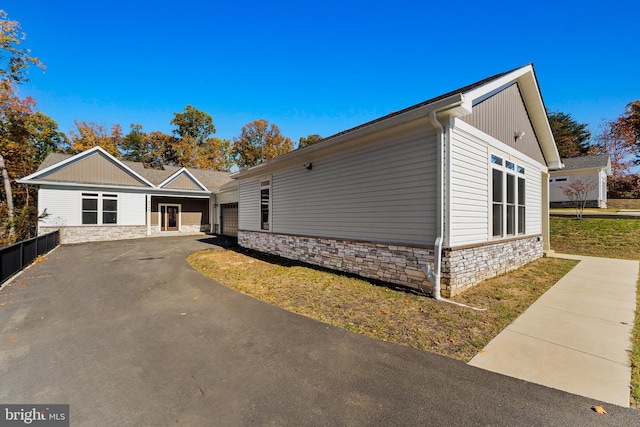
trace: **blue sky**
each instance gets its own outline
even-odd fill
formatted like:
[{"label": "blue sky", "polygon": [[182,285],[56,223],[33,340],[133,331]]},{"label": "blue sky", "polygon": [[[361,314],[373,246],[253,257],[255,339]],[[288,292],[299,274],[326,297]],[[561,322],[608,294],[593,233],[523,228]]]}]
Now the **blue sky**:
[{"label": "blue sky", "polygon": [[11,19],[19,21],[27,35],[24,45],[48,67],[45,72],[33,68],[20,94],[34,96],[40,110],[52,117],[65,133],[74,128],[74,118],[108,125],[119,123],[127,133],[130,123],[142,123],[144,130],[170,132],[172,115],[190,104],[212,115],[220,138],[238,137],[242,126],[260,117],[280,126],[282,133],[295,141],[309,134],[328,136],[490,76],[533,62],[547,109],[568,113],[595,131],[602,119],[613,119],[622,114],[627,103],[640,98],[639,7],[632,1],[603,2],[563,1],[512,2],[346,1],[300,2],[264,1],[98,1],[5,0],[2,6]]}]

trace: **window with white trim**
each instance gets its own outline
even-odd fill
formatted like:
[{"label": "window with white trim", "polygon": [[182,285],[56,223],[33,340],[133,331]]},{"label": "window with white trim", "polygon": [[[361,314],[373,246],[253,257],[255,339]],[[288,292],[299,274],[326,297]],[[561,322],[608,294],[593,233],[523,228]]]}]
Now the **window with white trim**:
[{"label": "window with white trim", "polygon": [[81,217],[83,225],[117,224],[118,220],[118,196],[114,194],[88,193],[82,193],[82,200],[81,204],[82,208],[82,213]]},{"label": "window with white trim", "polygon": [[270,214],[271,200],[270,196],[271,188],[270,180],[262,180],[260,188],[260,226],[261,230],[270,230]]},{"label": "window with white trim", "polygon": [[493,238],[521,235],[526,233],[526,191],[525,168],[510,161],[502,158],[492,153],[491,158],[492,173],[491,188],[492,205],[491,234]]}]

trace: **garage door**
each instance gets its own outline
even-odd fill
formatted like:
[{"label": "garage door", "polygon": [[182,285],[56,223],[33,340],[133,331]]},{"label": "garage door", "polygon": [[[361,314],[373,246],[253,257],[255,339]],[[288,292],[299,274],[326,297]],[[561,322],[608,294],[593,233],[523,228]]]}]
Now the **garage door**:
[{"label": "garage door", "polygon": [[221,204],[221,234],[228,236],[233,236],[237,237],[238,231],[238,203],[232,203],[228,204]]}]

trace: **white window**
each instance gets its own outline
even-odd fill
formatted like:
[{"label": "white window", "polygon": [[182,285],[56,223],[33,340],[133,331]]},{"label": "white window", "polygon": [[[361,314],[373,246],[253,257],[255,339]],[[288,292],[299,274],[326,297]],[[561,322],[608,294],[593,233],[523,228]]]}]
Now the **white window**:
[{"label": "white window", "polygon": [[82,225],[89,225],[112,224],[117,224],[118,220],[118,198],[116,194],[86,193],[82,193],[81,210],[82,208]]},{"label": "white window", "polygon": [[505,160],[494,154],[491,158],[492,171],[491,178],[491,199],[492,205],[491,232],[492,237],[498,237],[513,236],[525,234],[526,230],[526,191],[525,168],[509,160]]}]

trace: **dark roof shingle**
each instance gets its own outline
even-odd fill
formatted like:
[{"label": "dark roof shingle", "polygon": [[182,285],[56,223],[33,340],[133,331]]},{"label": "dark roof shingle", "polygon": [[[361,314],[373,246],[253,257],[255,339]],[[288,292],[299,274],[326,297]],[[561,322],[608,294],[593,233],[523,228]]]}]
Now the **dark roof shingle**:
[{"label": "dark roof shingle", "polygon": [[576,157],[568,158],[562,160],[565,166],[563,170],[570,170],[592,168],[607,168],[609,161],[609,154],[600,154],[596,155],[592,155]]}]

